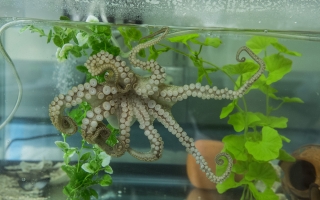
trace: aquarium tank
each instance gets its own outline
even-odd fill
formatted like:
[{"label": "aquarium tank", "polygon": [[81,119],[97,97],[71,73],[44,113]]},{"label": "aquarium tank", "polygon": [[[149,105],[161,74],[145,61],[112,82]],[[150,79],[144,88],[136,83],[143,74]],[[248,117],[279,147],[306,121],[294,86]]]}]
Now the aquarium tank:
[{"label": "aquarium tank", "polygon": [[139,1],[129,0],[0,0],[0,200],[19,199],[87,200],[96,199],[151,200],[316,200],[320,199],[320,34],[320,2],[293,0],[227,0],[143,0]]}]

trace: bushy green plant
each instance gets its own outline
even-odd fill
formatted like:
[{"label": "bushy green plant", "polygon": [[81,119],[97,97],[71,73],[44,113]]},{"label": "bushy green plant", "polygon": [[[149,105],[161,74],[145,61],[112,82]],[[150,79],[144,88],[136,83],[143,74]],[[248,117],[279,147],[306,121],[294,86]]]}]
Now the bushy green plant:
[{"label": "bushy green plant", "polygon": [[[294,158],[282,149],[283,142],[290,142],[290,140],[279,133],[276,129],[282,129],[287,127],[288,118],[284,117],[272,116],[271,113],[281,108],[284,103],[303,103],[302,99],[295,97],[283,97],[277,96],[277,90],[273,87],[273,83],[280,81],[284,76],[291,71],[292,65],[292,61],[284,55],[301,56],[298,52],[288,50],[284,45],[280,44],[276,38],[256,36],[248,40],[246,44],[256,55],[264,55],[263,59],[266,65],[266,74],[263,74],[253,85],[249,90],[258,90],[265,94],[266,100],[265,109],[265,113],[257,112],[250,112],[244,96],[243,98],[234,100],[221,110],[220,119],[229,117],[228,124],[232,125],[236,132],[243,132],[243,134],[231,134],[223,138],[224,147],[224,151],[229,153],[236,161],[232,169],[231,175],[226,181],[216,186],[220,193],[232,188],[244,186],[244,191],[241,200],[259,199],[279,199],[272,189],[273,184],[279,180],[275,170],[270,162],[276,159],[286,161],[294,161]],[[235,89],[238,88],[256,72],[259,66],[248,59],[246,62],[233,65],[222,66],[222,70],[230,76],[237,75]],[[258,191],[254,184],[259,181],[263,182],[265,186],[264,191]],[[243,177],[240,182],[235,182],[235,174],[241,174]],[[275,107],[271,106],[271,100],[279,101],[278,106]],[[268,52],[272,46],[277,52],[269,55]],[[218,173],[223,173],[225,166],[218,168]]]},{"label": "bushy green plant", "polygon": [[[112,179],[110,175],[113,171],[109,164],[111,158],[97,146],[87,144],[85,140],[82,140],[82,144],[80,148],[74,147],[70,147],[66,140],[68,136],[62,133],[64,141],[56,141],[55,143],[64,153],[64,164],[61,169],[66,172],[66,173],[70,179],[69,183],[64,187],[63,192],[68,198],[70,200],[90,200],[92,197],[99,198],[98,193],[91,187],[97,184],[101,186],[108,186],[112,183]],[[21,29],[20,32],[29,30],[33,33],[38,33],[40,37],[47,37],[47,43],[53,42],[57,47],[56,57],[59,62],[62,62],[67,59],[71,55],[78,57],[93,55],[103,50],[111,53],[116,56],[119,55],[120,51],[119,47],[114,46],[111,40],[111,30],[110,26],[93,25],[89,23],[84,27],[76,27],[66,24],[59,26],[55,26],[47,33],[41,28],[32,25],[28,25]],[[83,119],[86,115],[87,111],[91,110],[91,106],[86,102],[84,101],[71,110],[66,110],[67,115],[73,119],[80,128]],[[85,66],[77,66],[76,69],[86,75],[86,82],[93,78],[94,78],[100,83],[105,81],[103,75],[92,76]],[[119,134],[119,130],[114,128],[110,125],[107,126],[111,133],[106,142],[109,146],[114,146],[117,142],[117,135]],[[75,155],[79,156],[78,157],[76,164],[70,164],[70,158]],[[97,18],[91,17],[89,22],[97,22]],[[67,17],[62,16],[60,20],[70,21]],[[99,176],[99,172],[105,172],[104,176]]]},{"label": "bushy green plant", "polygon": [[[55,143],[64,153],[64,164],[61,169],[66,172],[70,180],[68,184],[64,187],[63,192],[68,198],[68,200],[90,200],[92,196],[99,200],[98,193],[91,187],[97,184],[101,186],[108,186],[112,184],[112,179],[109,174],[114,173],[112,169],[109,165],[111,157],[108,155],[99,148],[94,146],[87,146],[86,141],[82,139],[82,144],[81,148],[74,147],[70,147],[66,140],[67,136],[63,134],[64,141],[56,141]],[[70,158],[76,154],[78,158],[76,165],[70,164]],[[99,172],[105,172],[104,176],[99,176]],[[85,152],[84,151],[85,149],[90,150]]]}]

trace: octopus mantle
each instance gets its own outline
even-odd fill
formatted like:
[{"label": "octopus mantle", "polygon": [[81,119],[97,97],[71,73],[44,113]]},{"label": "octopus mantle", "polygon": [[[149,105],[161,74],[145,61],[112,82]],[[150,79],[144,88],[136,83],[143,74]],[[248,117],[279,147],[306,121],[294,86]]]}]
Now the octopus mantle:
[{"label": "octopus mantle", "polygon": [[[157,62],[152,60],[147,62],[136,59],[136,55],[140,50],[154,45],[164,38],[168,32],[167,27],[156,33],[162,35],[147,42],[138,45],[132,49],[129,59],[132,65],[151,72],[151,75],[147,77],[142,77],[132,71],[128,65],[119,56],[115,57],[107,52],[102,51],[97,54],[92,56],[86,61],[85,65],[93,76],[101,74],[104,74],[105,82],[99,84],[94,78],[88,82],[74,87],[65,95],[61,94],[54,98],[49,107],[49,113],[51,121],[56,128],[63,133],[71,135],[77,132],[77,124],[69,117],[64,115],[64,109],[76,106],[83,101],[87,102],[91,105],[92,109],[86,113],[86,117],[82,121],[81,129],[82,136],[88,143],[96,144],[108,154],[112,156],[122,156],[126,151],[137,159],[145,161],[154,161],[161,157],[163,149],[163,142],[160,135],[153,125],[155,119],[161,123],[174,135],[175,135],[188,152],[194,156],[201,169],[212,182],[223,182],[230,174],[233,163],[231,156],[224,152],[217,155],[216,159],[216,163],[220,165],[223,163],[222,156],[227,158],[228,162],[226,171],[220,176],[216,176],[208,166],[206,161],[195,147],[194,142],[180,126],[171,114],[171,108],[174,103],[184,100],[190,97],[196,97],[204,99],[235,99],[243,96],[245,92],[260,76],[263,73],[265,66],[264,62],[249,49],[246,47],[241,47],[237,53],[236,58],[239,62],[243,62],[245,58],[239,59],[239,55],[242,51],[246,51],[260,66],[259,70],[243,85],[236,91],[226,89],[218,89],[217,87],[203,86],[199,83],[180,86],[168,85],[164,83],[166,75],[165,70]],[[130,128],[134,121],[138,121],[140,127],[144,132],[150,143],[151,148],[149,152],[140,152],[130,148]],[[102,121],[105,119],[113,126],[119,128],[120,132],[119,136],[117,137],[118,143],[112,147],[106,144],[106,141],[110,135],[110,131]]]}]

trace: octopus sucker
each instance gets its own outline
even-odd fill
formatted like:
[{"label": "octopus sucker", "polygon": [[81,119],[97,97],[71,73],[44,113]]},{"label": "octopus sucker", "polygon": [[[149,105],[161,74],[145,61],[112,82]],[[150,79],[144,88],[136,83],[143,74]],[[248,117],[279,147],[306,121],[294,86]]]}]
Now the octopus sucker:
[{"label": "octopus sucker", "polygon": [[[148,70],[152,74],[143,77],[135,73],[120,56],[115,56],[106,51],[102,51],[95,55],[89,57],[85,65],[92,76],[100,75],[104,75],[105,81],[99,84],[94,78],[88,82],[72,88],[66,95],[60,94],[49,104],[49,116],[54,126],[60,131],[67,134],[71,134],[75,133],[77,127],[73,120],[66,116],[62,116],[64,109],[73,107],[84,101],[88,102],[91,106],[91,110],[87,111],[87,115],[82,121],[81,130],[83,138],[89,143],[96,144],[104,151],[111,156],[120,157],[126,152],[138,159],[144,161],[153,161],[159,159],[162,155],[164,143],[160,134],[154,126],[154,120],[158,121],[173,134],[186,149],[187,152],[194,156],[201,169],[206,175],[209,180],[215,183],[220,183],[224,181],[229,177],[233,163],[232,157],[227,152],[222,152],[214,159],[218,165],[223,164],[222,156],[228,161],[226,171],[220,176],[216,176],[208,166],[204,158],[196,148],[194,142],[176,121],[171,113],[171,106],[190,97],[205,99],[213,99],[217,100],[226,99],[234,99],[241,98],[250,87],[261,75],[264,71],[265,67],[265,63],[247,47],[241,47],[236,54],[236,60],[243,63],[246,59],[239,57],[242,52],[246,52],[260,67],[256,73],[237,90],[231,90],[227,88],[220,89],[216,86],[202,85],[199,83],[193,83],[180,86],[165,84],[166,72],[155,60],[145,61],[138,60],[136,56],[141,49],[145,49],[160,42],[170,30],[168,28],[164,28],[151,35],[144,37],[151,39],[134,47],[128,57],[132,67],[138,67],[144,70]],[[150,151],[146,152],[136,151],[130,147],[131,126],[136,120],[140,127],[143,131],[150,143]],[[109,146],[106,141],[110,136],[110,131],[102,121],[105,119],[113,126],[119,129],[120,133],[117,137],[118,143],[113,146]]]}]

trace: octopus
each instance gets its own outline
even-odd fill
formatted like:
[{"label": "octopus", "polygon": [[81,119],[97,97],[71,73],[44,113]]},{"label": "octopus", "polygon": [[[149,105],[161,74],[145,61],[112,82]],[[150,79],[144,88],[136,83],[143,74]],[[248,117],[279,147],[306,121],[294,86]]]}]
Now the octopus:
[{"label": "octopus", "polygon": [[[165,69],[154,60],[144,61],[137,59],[136,55],[141,50],[147,48],[160,42],[169,32],[168,28],[164,28],[159,31],[149,36],[151,39],[134,47],[131,51],[129,58],[131,65],[150,72],[149,76],[141,76],[133,71],[120,56],[115,56],[105,51],[101,51],[95,55],[90,56],[84,65],[92,76],[103,75],[105,81],[99,84],[96,79],[92,79],[88,82],[76,86],[69,90],[67,94],[60,94],[56,96],[49,106],[49,116],[54,126],[61,132],[65,134],[71,135],[77,132],[77,125],[74,120],[65,114],[65,109],[74,107],[84,101],[89,103],[92,109],[86,112],[86,117],[82,119],[81,132],[84,140],[91,144],[95,144],[108,154],[115,157],[121,157],[126,151],[137,159],[144,161],[154,161],[160,158],[164,147],[164,143],[160,135],[153,125],[154,120],[159,121],[171,133],[175,136],[186,149],[186,151],[194,156],[201,169],[209,180],[215,183],[220,183],[224,181],[229,177],[233,163],[232,157],[226,152],[221,152],[216,156],[215,161],[218,165],[222,165],[227,160],[226,171],[220,176],[215,175],[209,167],[206,161],[195,146],[193,138],[189,137],[186,133],[174,118],[171,112],[172,106],[176,103],[192,97],[196,97],[204,99],[213,99],[217,100],[226,99],[236,99],[242,97],[250,86],[257,80],[264,71],[265,67],[265,63],[247,47],[241,47],[236,54],[236,58],[238,62],[245,62],[245,57],[239,58],[241,52],[245,51],[260,66],[257,72],[240,87],[234,91],[227,88],[219,89],[215,86],[203,85],[199,83],[193,83],[182,86],[170,85],[165,83],[166,76]],[[143,130],[150,143],[150,151],[142,152],[132,149],[130,145],[131,126],[136,120],[139,124],[139,128]],[[110,136],[111,132],[102,120],[105,120],[114,127],[119,129],[118,141],[114,146],[110,146],[105,142]]]}]

